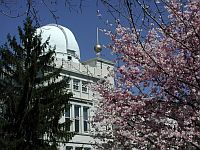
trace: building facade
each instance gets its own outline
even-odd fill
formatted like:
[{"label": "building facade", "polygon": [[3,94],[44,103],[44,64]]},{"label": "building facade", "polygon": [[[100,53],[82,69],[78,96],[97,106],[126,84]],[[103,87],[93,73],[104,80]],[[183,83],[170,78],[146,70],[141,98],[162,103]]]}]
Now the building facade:
[{"label": "building facade", "polygon": [[[80,62],[80,50],[77,42],[72,32],[67,28],[60,25],[54,24],[50,24],[37,29],[37,33],[41,33],[44,42],[49,36],[50,38],[49,42],[51,46],[56,46],[56,66],[58,67],[63,66],[62,75],[70,78],[67,89],[68,91],[73,93],[73,96],[70,101],[70,105],[68,107],[59,122],[66,122],[69,124],[68,131],[73,131],[77,133],[68,143],[59,145],[61,150],[93,150],[94,138],[93,140],[92,132],[91,121],[95,111],[95,106],[98,102],[99,94],[92,91],[90,87],[92,83],[96,82],[101,79],[108,75],[113,68],[114,64],[113,62],[97,57],[84,62]],[[112,76],[107,78],[112,82],[113,82]],[[95,46],[99,48],[99,45]]]}]

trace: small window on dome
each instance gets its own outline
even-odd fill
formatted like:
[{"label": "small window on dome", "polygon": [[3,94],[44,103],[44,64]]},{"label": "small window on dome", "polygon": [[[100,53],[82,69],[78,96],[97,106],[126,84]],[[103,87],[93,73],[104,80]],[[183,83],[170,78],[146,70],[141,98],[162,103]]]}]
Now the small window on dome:
[{"label": "small window on dome", "polygon": [[75,56],[75,51],[71,50],[68,49],[67,52],[68,55]]}]

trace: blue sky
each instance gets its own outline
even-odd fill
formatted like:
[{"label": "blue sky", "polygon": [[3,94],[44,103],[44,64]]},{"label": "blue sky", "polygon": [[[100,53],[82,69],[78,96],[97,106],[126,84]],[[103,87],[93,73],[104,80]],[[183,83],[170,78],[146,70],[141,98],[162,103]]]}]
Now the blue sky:
[{"label": "blue sky", "polygon": [[[70,29],[74,34],[76,38],[80,48],[81,54],[81,60],[83,61],[92,58],[96,57],[93,49],[96,42],[96,27],[103,28],[105,27],[105,22],[102,20],[113,20],[107,16],[103,16],[103,19],[99,19],[97,16],[97,10],[104,11],[104,10],[103,6],[99,3],[97,5],[96,0],[85,0],[83,4],[82,5],[82,14],[80,11],[77,7],[73,10],[69,11],[68,7],[65,7],[63,1],[57,1],[59,2],[55,5],[51,5],[50,7],[52,10],[56,10],[55,14],[60,17],[57,19],[57,23]],[[16,18],[10,18],[4,15],[0,14],[0,43],[1,45],[5,43],[7,34],[9,33],[12,35],[17,35],[17,26],[22,26],[23,22],[24,18],[25,20],[26,15]],[[56,23],[55,19],[53,18],[51,14],[48,10],[43,4],[38,1],[38,4],[36,5],[36,9],[38,9],[40,18],[40,26],[52,23]],[[101,32],[99,34],[99,40],[101,44],[106,44],[109,42],[108,37]],[[24,12],[25,10],[25,4],[19,4],[16,6],[20,9],[16,10],[13,10],[13,15]],[[104,48],[102,52],[102,57],[106,59],[112,59],[112,57],[110,53],[110,50]],[[1,10],[7,10],[1,6],[0,7]],[[80,12],[76,13],[76,8]],[[80,0],[76,0],[77,2]]]}]

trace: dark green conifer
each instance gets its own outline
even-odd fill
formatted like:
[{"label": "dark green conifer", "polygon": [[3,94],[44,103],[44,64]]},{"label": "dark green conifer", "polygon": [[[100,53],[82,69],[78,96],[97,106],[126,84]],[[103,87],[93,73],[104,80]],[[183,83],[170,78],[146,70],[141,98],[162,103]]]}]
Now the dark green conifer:
[{"label": "dark green conifer", "polygon": [[27,17],[23,29],[19,27],[18,29],[19,37],[19,41],[14,37],[8,36],[8,43],[0,47],[0,145],[0,149],[6,150],[10,150],[14,149],[19,150],[32,150],[57,149],[58,143],[68,141],[74,134],[65,130],[69,124],[59,123],[59,119],[63,114],[66,107],[71,94],[67,93],[66,89],[68,78],[60,76],[62,68],[57,68],[54,61],[55,48],[49,47],[49,38],[43,44],[41,41],[41,35],[36,34],[36,28],[33,27],[31,19]]}]

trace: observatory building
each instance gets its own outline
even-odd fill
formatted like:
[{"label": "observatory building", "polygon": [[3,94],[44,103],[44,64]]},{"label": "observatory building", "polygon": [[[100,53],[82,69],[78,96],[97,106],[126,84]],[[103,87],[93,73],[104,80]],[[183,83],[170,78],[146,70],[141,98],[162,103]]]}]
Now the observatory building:
[{"label": "observatory building", "polygon": [[[111,69],[113,69],[114,63],[108,60],[103,59],[98,56],[101,51],[101,46],[98,42],[98,28],[97,31],[97,43],[95,47],[95,52],[97,53],[97,57],[91,59],[84,62],[80,62],[81,55],[79,46],[73,33],[67,28],[60,25],[54,24],[51,24],[44,26],[37,29],[37,33],[41,33],[42,39],[45,41],[49,36],[50,38],[49,43],[52,47],[56,47],[55,53],[56,51],[56,66],[60,67],[61,65],[63,66],[62,75],[70,77],[70,80],[67,87],[68,91],[73,93],[73,96],[70,101],[70,108],[66,109],[66,110],[59,122],[71,122],[71,123],[68,129],[69,131],[73,131],[77,133],[69,142],[65,144],[61,144],[60,149],[63,150],[93,150],[94,139],[93,138],[91,124],[91,120],[95,110],[95,105],[97,104],[99,96],[89,88],[89,84],[96,82],[102,78],[108,75]],[[109,81],[113,81],[113,79],[108,77]]]}]

